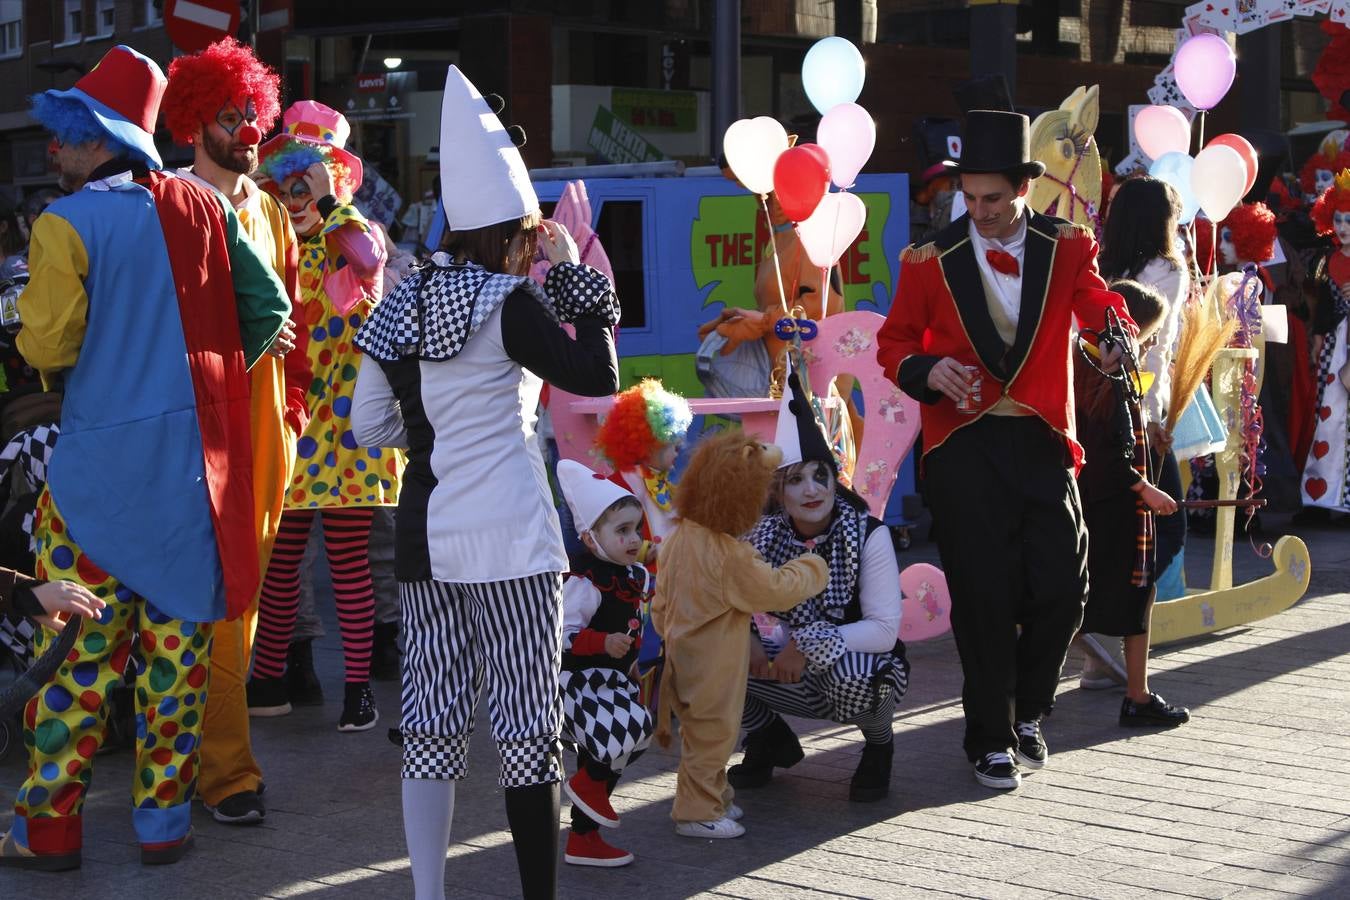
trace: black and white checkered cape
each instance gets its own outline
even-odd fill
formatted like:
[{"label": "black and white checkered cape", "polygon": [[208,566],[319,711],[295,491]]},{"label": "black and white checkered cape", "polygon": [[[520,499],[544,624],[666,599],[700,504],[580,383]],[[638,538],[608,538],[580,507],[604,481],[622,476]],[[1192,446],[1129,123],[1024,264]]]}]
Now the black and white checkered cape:
[{"label": "black and white checkered cape", "polygon": [[581,750],[616,773],[621,773],[633,756],[648,747],[654,728],[653,716],[642,702],[638,685],[624,673],[612,668],[588,668],[575,671],[561,671],[560,680],[564,718],[562,737],[571,741]]},{"label": "black and white checkered cape", "polygon": [[613,326],[618,324],[620,308],[608,278],[590,267],[559,262],[550,269],[543,288],[528,277],[493,273],[476,264],[454,264],[442,253],[399,283],[398,287],[377,306],[356,334],[356,345],[379,361],[390,362],[410,356],[429,361],[445,361],[458,355],[472,336],[513,291],[524,290],[540,302],[554,319],[568,323],[583,315],[599,315]]}]

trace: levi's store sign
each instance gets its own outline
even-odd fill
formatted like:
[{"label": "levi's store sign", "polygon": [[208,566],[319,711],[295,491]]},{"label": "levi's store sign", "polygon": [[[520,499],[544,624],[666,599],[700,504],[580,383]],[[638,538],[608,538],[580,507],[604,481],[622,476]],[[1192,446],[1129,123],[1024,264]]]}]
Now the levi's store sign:
[{"label": "levi's store sign", "polygon": [[387,76],[383,73],[377,74],[364,74],[356,76],[356,91],[363,93],[385,93],[387,86]]}]

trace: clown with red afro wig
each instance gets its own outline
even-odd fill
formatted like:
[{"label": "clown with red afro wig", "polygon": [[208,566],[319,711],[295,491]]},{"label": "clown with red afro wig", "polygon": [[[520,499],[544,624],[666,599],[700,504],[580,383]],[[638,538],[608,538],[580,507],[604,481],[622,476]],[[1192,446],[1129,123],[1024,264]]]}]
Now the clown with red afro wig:
[{"label": "clown with red afro wig", "polygon": [[1246,262],[1263,263],[1273,257],[1277,231],[1275,215],[1265,203],[1256,202],[1236,205],[1220,224],[1221,239],[1232,243],[1234,260],[1225,259],[1224,263]]},{"label": "clown with red afro wig", "polygon": [[202,125],[216,120],[220,112],[228,106],[235,106],[241,115],[256,133],[250,141],[247,135],[240,135],[243,144],[256,144],[275,124],[281,112],[279,99],[280,77],[275,71],[257,58],[249,47],[228,36],[198,53],[174,59],[168,67],[169,82],[162,101],[164,120],[177,144],[192,145]]},{"label": "clown with red afro wig", "polygon": [[600,427],[596,436],[596,446],[616,470],[634,469],[641,465],[651,468],[662,468],[653,464],[662,449],[678,445],[683,439],[692,421],[692,411],[684,398],[665,390],[657,379],[644,379],[637,385],[618,394],[612,409]]},{"label": "clown with red afro wig", "polygon": [[1335,176],[1332,186],[1322,193],[1312,207],[1311,216],[1319,235],[1330,235],[1336,232],[1336,214],[1350,214],[1350,167],[1342,170]]},{"label": "clown with red afro wig", "polygon": [[1300,171],[1300,184],[1306,197],[1312,200],[1321,195],[1331,185],[1331,175],[1326,173],[1334,173],[1350,167],[1350,152],[1336,146],[1334,141],[1325,141],[1318,152],[1308,159]]}]

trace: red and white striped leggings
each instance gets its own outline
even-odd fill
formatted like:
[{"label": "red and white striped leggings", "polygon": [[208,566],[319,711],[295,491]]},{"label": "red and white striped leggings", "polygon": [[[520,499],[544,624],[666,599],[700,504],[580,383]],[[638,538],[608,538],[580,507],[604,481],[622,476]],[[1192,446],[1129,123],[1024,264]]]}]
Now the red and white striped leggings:
[{"label": "red and white striped leggings", "polygon": [[283,675],[298,608],[301,563],[316,513],[320,513],[343,645],[347,683],[368,681],[374,628],[374,596],[368,554],[373,507],[284,510],[280,521],[279,531],[261,591],[253,668],[254,678],[275,678]]}]

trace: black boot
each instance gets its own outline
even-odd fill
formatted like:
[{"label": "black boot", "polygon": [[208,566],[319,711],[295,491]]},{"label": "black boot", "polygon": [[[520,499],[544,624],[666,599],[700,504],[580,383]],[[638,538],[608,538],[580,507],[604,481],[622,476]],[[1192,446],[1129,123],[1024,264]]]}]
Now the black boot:
[{"label": "black boot", "polygon": [[370,675],[375,680],[398,680],[401,676],[401,668],[400,653],[397,641],[400,628],[399,622],[376,622],[374,627]]},{"label": "black boot", "polygon": [[770,724],[747,735],[744,744],[744,753],[742,762],[728,769],[728,782],[736,789],[749,789],[763,787],[771,780],[774,768],[791,768],[804,758],[804,753],[796,736],[781,717],[775,716]]},{"label": "black boot", "polygon": [[874,802],[886,797],[889,791],[893,757],[894,743],[892,739],[883,744],[865,743],[859,764],[850,782],[849,799],[855,802]]},{"label": "black boot", "polygon": [[556,895],[559,840],[560,785],[556,782],[517,788],[508,788],[504,791],[507,816],[516,855],[524,900],[552,900]]},{"label": "black boot", "polygon": [[295,706],[322,706],[324,702],[322,688],[313,666],[312,639],[306,639],[289,644],[288,648],[287,669],[285,676],[287,691],[291,704]]}]

